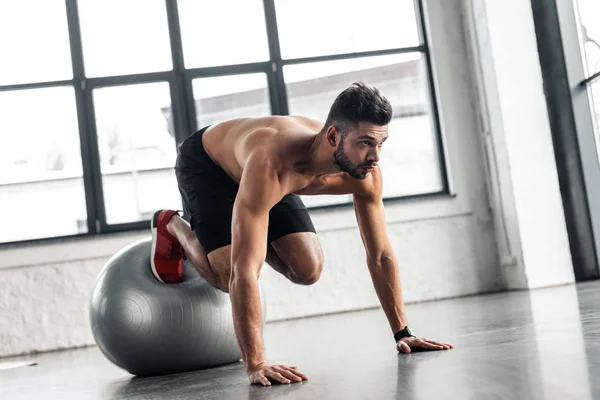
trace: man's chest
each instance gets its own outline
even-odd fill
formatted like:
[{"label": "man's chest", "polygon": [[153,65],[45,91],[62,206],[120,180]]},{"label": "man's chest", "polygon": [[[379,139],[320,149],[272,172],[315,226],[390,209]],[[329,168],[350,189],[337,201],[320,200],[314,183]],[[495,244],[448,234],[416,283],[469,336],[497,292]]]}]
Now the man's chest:
[{"label": "man's chest", "polygon": [[328,194],[333,195],[340,194],[349,194],[354,193],[356,184],[354,179],[345,173],[340,173],[338,174],[331,174],[314,177],[310,179],[304,178],[305,179],[299,178],[296,183],[293,193],[301,195],[321,195]]}]

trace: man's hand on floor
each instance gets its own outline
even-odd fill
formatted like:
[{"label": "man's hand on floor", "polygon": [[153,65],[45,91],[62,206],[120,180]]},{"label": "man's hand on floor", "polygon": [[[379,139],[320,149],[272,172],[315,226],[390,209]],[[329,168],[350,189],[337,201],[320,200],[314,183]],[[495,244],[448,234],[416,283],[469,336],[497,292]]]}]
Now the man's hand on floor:
[{"label": "man's hand on floor", "polygon": [[439,350],[448,350],[454,347],[450,344],[444,343],[431,340],[418,338],[414,337],[407,337],[400,339],[397,343],[397,348],[399,352],[407,353],[411,353],[413,351],[421,351],[426,350],[430,351]]},{"label": "man's hand on floor", "polygon": [[260,383],[267,387],[271,385],[270,379],[284,384],[288,384],[292,382],[300,382],[304,380],[308,380],[307,376],[298,371],[298,367],[294,366],[290,367],[282,365],[275,365],[271,366],[266,363],[263,363],[258,365],[249,371],[247,372],[251,384]]}]

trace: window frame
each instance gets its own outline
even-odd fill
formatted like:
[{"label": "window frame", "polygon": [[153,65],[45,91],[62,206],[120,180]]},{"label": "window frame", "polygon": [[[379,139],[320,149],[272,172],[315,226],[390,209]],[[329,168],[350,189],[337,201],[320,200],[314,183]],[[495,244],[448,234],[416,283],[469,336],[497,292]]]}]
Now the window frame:
[{"label": "window frame", "polygon": [[592,232],[585,240],[590,242],[588,246],[595,250],[595,263],[580,262],[574,264],[575,277],[577,282],[600,279],[600,211],[600,148],[600,128],[593,110],[591,87],[595,84],[600,84],[600,71],[592,72],[586,77],[586,56],[581,34],[581,19],[577,0],[555,0],[564,51],[567,77],[572,87],[571,94],[572,110],[575,121],[577,137],[580,144],[580,153],[588,207],[587,213]]},{"label": "window frame", "polygon": [[[266,73],[272,115],[288,115],[289,111],[283,67],[289,65],[407,53],[421,53],[425,65],[430,114],[440,169],[442,189],[438,191],[408,195],[385,197],[384,202],[452,195],[438,106],[423,0],[413,0],[420,42],[418,46],[289,59],[282,59],[281,55],[274,0],[263,0],[270,61],[222,66],[216,66],[185,69],[177,0],[165,0],[173,69],[169,71],[89,78],[85,74],[82,40],[77,0],[65,0],[73,73],[73,79],[56,81],[0,86],[0,92],[13,90],[65,86],[74,87],[76,102],[87,216],[87,233],[31,239],[0,243],[0,249],[17,243],[42,242],[73,237],[82,237],[110,233],[142,230],[148,227],[149,220],[115,224],[107,224],[93,97],[93,90],[106,87],[159,82],[168,82],[170,89],[173,124],[176,146],[198,129],[192,83],[194,79],[253,73]],[[349,207],[353,202],[345,202],[307,208],[314,210]]]},{"label": "window frame", "polygon": [[577,0],[531,0],[545,94],[553,140],[559,182],[573,262],[574,275],[577,282],[599,278],[600,232],[600,198],[600,132],[596,132],[590,95],[588,88],[600,77],[598,73],[586,77],[586,71],[580,19]]}]

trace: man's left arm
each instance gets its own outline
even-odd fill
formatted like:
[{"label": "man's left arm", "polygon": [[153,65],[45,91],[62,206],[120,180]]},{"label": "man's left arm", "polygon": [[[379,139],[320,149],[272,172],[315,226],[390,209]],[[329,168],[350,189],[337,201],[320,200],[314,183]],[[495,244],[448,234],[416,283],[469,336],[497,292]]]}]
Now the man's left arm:
[{"label": "man's left arm", "polygon": [[[367,264],[377,295],[388,320],[393,334],[405,328],[408,324],[404,306],[398,263],[387,234],[382,196],[380,170],[371,176],[370,182],[365,182],[369,187],[362,193],[354,195],[354,207],[367,257]],[[442,350],[452,348],[449,344],[413,337],[405,337],[397,342],[398,351],[411,352],[411,348],[416,349]]]}]

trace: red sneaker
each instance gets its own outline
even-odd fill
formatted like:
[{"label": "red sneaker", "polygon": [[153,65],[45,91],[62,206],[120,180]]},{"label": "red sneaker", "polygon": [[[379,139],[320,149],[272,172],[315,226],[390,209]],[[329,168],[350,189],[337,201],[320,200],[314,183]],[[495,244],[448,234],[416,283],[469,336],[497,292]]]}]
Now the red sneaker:
[{"label": "red sneaker", "polygon": [[167,283],[178,283],[182,281],[182,261],[185,257],[183,249],[178,240],[171,234],[167,231],[167,224],[174,215],[178,215],[178,212],[173,210],[158,210],[154,215],[151,222],[152,243],[152,247],[150,259],[152,270],[155,276],[159,281]]}]

